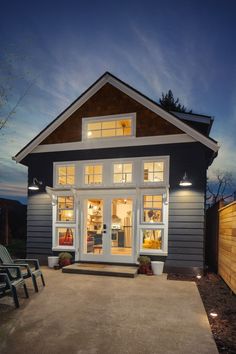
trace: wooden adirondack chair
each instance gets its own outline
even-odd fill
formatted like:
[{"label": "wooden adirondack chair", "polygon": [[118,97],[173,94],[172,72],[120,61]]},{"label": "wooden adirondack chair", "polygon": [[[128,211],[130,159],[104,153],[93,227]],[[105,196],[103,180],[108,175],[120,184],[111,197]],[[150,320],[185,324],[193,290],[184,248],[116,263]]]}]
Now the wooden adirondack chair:
[{"label": "wooden adirondack chair", "polygon": [[[8,266],[0,265],[0,297],[4,296],[9,292],[13,293],[12,294],[16,309],[17,308],[19,308],[19,302],[17,292],[17,288],[23,286],[26,298],[28,298],[29,297],[26,285],[21,273],[20,267],[16,266]],[[11,271],[12,271],[16,272],[15,273],[14,279],[11,275]]]},{"label": "wooden adirondack chair", "polygon": [[[7,249],[2,245],[0,245],[0,262],[4,265],[10,265],[8,266],[15,265],[21,267],[21,272],[24,279],[31,278],[34,286],[35,291],[38,292],[37,277],[41,276],[42,283],[45,287],[45,283],[43,275],[39,265],[39,261],[36,259],[12,259]],[[14,269],[10,269],[11,276],[15,277],[13,276],[17,273]],[[30,265],[33,265],[33,268],[30,267]]]}]

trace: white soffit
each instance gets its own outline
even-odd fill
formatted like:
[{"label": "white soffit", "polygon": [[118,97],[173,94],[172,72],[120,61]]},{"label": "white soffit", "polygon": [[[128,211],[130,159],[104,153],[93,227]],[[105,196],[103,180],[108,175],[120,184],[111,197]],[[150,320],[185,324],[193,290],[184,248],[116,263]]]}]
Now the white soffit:
[{"label": "white soffit", "polygon": [[102,77],[95,82],[85,93],[81,95],[79,99],[67,109],[52,123],[47,127],[27,145],[15,156],[12,158],[17,162],[19,162],[26,156],[30,153],[48,136],[67,119],[78,109],[91,97],[103,87],[107,83],[109,83],[135,100],[155,113],[187,134],[195,140],[200,142],[215,152],[219,150],[219,145],[215,142],[197,131],[175,117],[171,114],[167,112],[143,95],[121,81],[109,73],[105,73]]}]

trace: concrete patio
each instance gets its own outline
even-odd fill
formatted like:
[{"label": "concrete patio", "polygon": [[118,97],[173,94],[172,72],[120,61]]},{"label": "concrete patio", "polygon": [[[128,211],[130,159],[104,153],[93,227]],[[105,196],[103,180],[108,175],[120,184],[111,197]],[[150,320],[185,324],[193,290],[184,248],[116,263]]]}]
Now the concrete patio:
[{"label": "concrete patio", "polygon": [[19,310],[15,310],[11,298],[0,299],[0,353],[49,354],[65,353],[76,354],[167,354],[171,353],[188,354],[213,354],[218,353],[211,332],[207,317],[195,283],[178,281],[168,281],[165,276],[139,276],[135,279],[75,274],[64,274],[59,271],[43,268],[47,287],[42,288],[41,283],[39,294],[34,293],[32,285],[29,280],[27,283],[30,290],[30,300],[24,299],[22,294],[20,300],[21,306]]}]

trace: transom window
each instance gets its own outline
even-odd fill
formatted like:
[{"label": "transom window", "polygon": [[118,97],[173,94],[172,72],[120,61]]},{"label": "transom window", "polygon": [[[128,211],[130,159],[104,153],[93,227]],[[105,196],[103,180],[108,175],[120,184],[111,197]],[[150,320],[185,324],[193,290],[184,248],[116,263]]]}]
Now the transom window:
[{"label": "transom window", "polygon": [[144,195],[143,198],[143,219],[142,221],[146,223],[159,223],[163,221],[163,199],[162,195]]},{"label": "transom window", "polygon": [[163,182],[164,180],[164,162],[162,161],[147,161],[149,162],[144,162],[144,182]]},{"label": "transom window", "polygon": [[70,222],[74,221],[74,198],[71,196],[61,196],[57,198],[57,220],[60,221],[66,222]]},{"label": "transom window", "polygon": [[102,184],[102,165],[89,165],[85,166],[85,184],[89,185]]},{"label": "transom window", "polygon": [[131,136],[132,132],[132,119],[126,118],[128,119],[122,119],[101,121],[97,121],[92,123],[88,123],[87,126],[87,138],[91,139],[96,138],[116,137],[117,136]]},{"label": "transom window", "polygon": [[75,166],[73,165],[59,165],[56,167],[57,185],[74,185],[75,183]]},{"label": "transom window", "polygon": [[123,163],[113,164],[113,182],[116,183],[132,183],[132,163],[127,163],[121,164]]}]

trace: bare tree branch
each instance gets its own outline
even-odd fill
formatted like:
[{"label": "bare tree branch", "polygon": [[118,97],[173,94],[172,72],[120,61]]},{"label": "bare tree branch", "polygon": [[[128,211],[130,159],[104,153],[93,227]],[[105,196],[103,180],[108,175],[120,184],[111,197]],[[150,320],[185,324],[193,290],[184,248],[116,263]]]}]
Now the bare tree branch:
[{"label": "bare tree branch", "polygon": [[0,130],[4,128],[10,117],[15,113],[16,109],[17,108],[28,93],[31,88],[34,84],[36,80],[35,78],[34,80],[30,82],[26,88],[23,93],[18,99],[15,104],[10,110],[7,114],[5,118],[2,120],[0,120]]},{"label": "bare tree branch", "polygon": [[[231,172],[227,172],[218,170],[216,170],[213,175],[210,181],[208,178],[207,187],[207,195],[206,199],[214,204],[218,201],[220,200],[224,200],[227,198],[231,197],[233,195],[233,191],[230,195],[228,190],[233,188],[233,177]],[[227,191],[227,197],[225,194]]]}]

